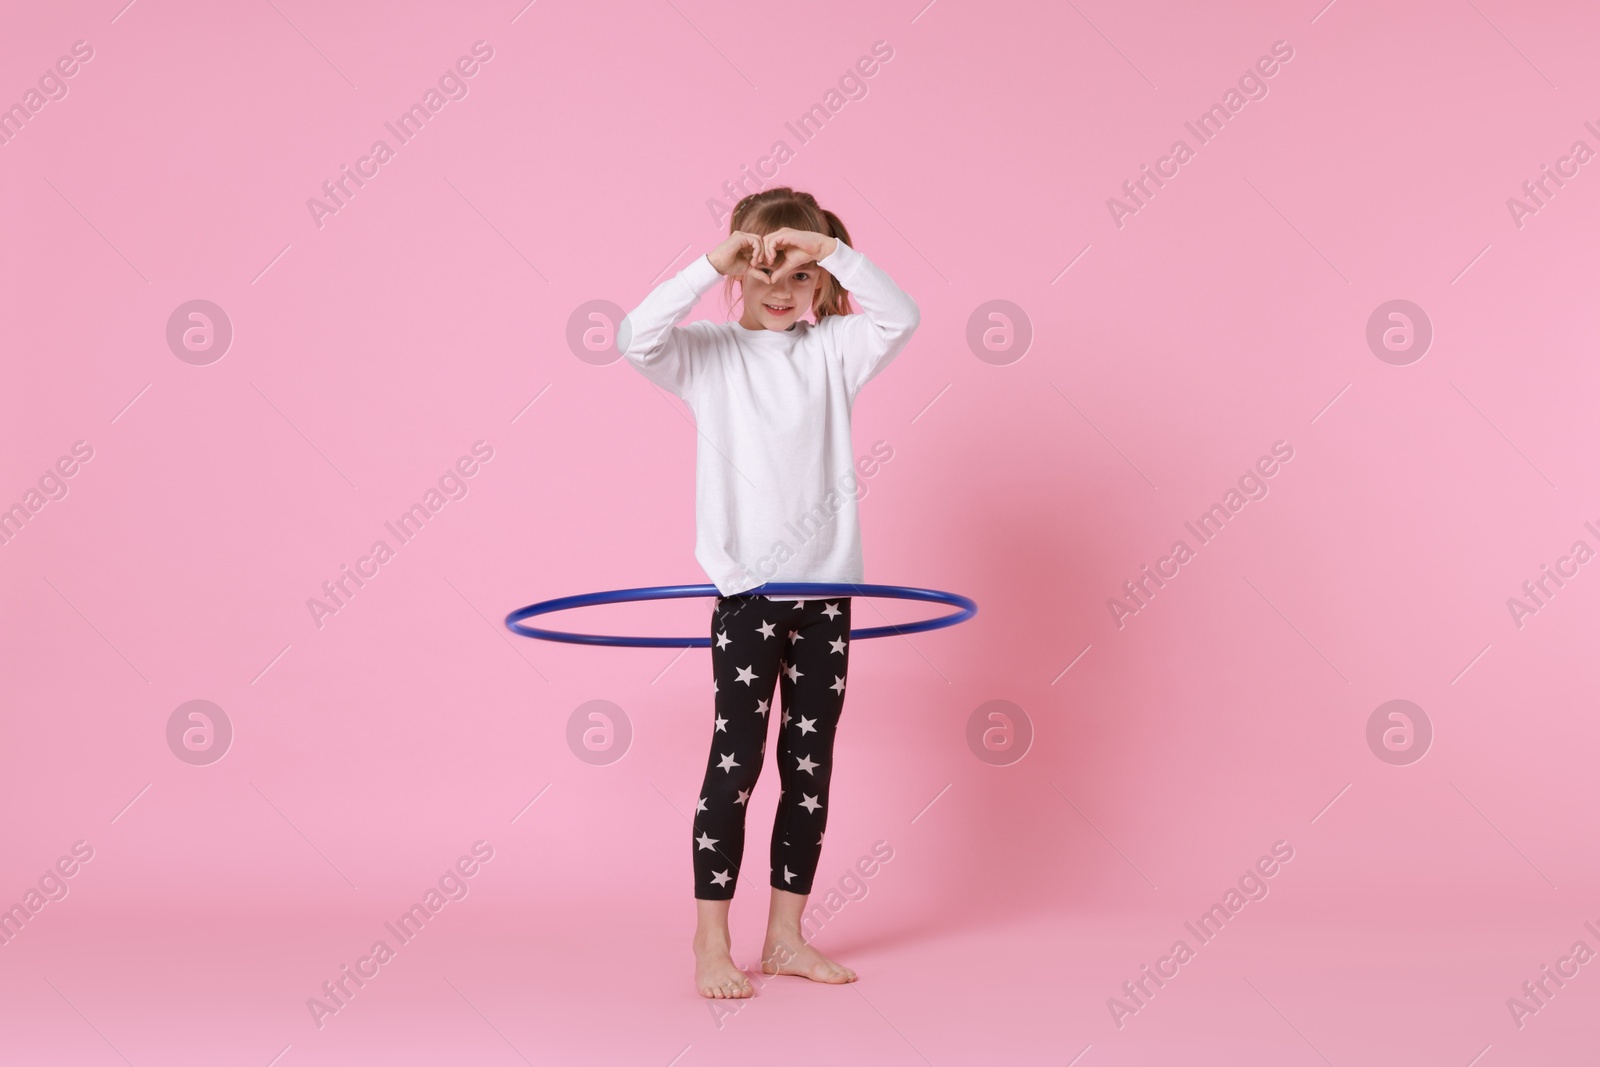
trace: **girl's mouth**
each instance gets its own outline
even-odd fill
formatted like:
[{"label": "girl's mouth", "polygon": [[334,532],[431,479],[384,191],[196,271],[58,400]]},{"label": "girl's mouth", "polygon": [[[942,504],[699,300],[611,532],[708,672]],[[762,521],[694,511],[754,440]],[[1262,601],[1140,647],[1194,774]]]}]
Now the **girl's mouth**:
[{"label": "girl's mouth", "polygon": [[764,303],[762,306],[770,313],[776,317],[780,317],[787,314],[793,309],[793,305],[779,306]]}]

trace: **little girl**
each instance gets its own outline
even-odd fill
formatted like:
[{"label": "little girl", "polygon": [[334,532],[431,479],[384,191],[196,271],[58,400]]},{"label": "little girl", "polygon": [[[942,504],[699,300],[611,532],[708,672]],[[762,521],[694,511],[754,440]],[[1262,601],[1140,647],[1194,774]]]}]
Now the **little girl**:
[{"label": "little girl", "polygon": [[[646,377],[682,398],[694,412],[701,443],[696,451],[696,558],[719,591],[711,620],[714,715],[711,748],[693,823],[696,985],[704,997],[749,997],[754,989],[732,959],[727,917],[744,856],[745,814],[763,762],[774,683],[780,683],[782,713],[777,754],[781,791],[770,847],[771,903],[761,971],[835,983],[855,981],[855,972],[828,959],[801,938],[800,922],[817,866],[828,815],[834,735],[845,693],[850,629],[850,597],[776,599],[749,592],[768,582],[859,583],[864,580],[849,416],[858,391],[900,352],[919,323],[919,307],[878,267],[851,246],[845,226],[809,194],[780,186],[747,196],[732,211],[729,238],[652,291],[627,317],[618,334],[625,357]],[[679,323],[721,276],[739,285],[743,308],[739,321]],[[851,293],[865,313],[851,313]]]}]

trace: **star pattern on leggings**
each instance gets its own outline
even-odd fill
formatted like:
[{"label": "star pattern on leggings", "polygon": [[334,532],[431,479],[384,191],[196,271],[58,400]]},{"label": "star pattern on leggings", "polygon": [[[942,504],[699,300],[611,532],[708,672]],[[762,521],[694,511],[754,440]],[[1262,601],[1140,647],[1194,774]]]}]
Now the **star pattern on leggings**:
[{"label": "star pattern on leggings", "polygon": [[[823,688],[831,689],[842,701],[846,686],[847,678],[832,671],[825,671],[825,676],[833,678],[831,686],[822,681],[808,683],[802,690],[798,682],[807,675],[797,665],[788,661],[788,655],[796,654],[796,646],[805,636],[801,631],[804,627],[778,629],[779,623],[792,616],[785,614],[777,621],[760,620],[758,625],[751,626],[752,621],[748,615],[742,624],[733,625],[732,613],[719,617],[718,624],[713,626],[713,647],[718,658],[718,670],[713,675],[713,693],[719,693],[717,674],[732,669],[735,673],[735,680],[750,686],[763,678],[754,670],[754,664],[740,667],[719,657],[745,654],[754,638],[737,636],[754,631],[764,638],[780,637],[777,660],[781,680],[785,682],[783,693],[785,698],[781,716],[782,737],[796,740],[808,734],[820,734],[818,724],[826,717],[820,714],[806,715],[791,712],[787,704],[796,693],[812,694],[809,699],[817,699],[817,692]],[[753,739],[746,734],[741,742],[735,732],[726,742],[735,745],[732,752],[722,753],[713,748],[713,770],[719,767],[730,776],[733,769],[743,767],[735,756]],[[714,732],[729,736],[731,723],[743,720],[743,714],[736,710],[739,706],[750,707],[742,698],[731,704],[725,704],[713,714]],[[736,868],[733,864],[730,870],[715,871],[707,867],[713,857],[707,857],[706,861],[696,861],[696,865],[713,886],[731,893]],[[821,800],[822,788],[814,795],[798,790],[800,799],[796,802],[788,802],[789,791],[780,785],[778,804],[793,803],[815,816],[825,807]],[[810,857],[801,854],[802,869],[799,873],[790,867],[794,854],[790,853],[787,862],[780,864],[776,870],[783,886],[793,886],[808,869],[804,865]],[[795,759],[792,774],[806,773],[816,779],[816,770],[826,765],[810,756],[791,752],[789,757]],[[714,838],[703,828],[696,827],[695,852],[712,851],[720,854],[719,844],[725,838]],[[823,655],[837,654],[847,656],[849,633],[830,639],[823,635],[829,651],[825,654],[820,651],[808,654],[819,658]],[[730,806],[748,811],[753,792],[753,785],[748,788],[738,788]],[[755,715],[766,716],[777,702],[773,694],[756,700],[753,710]],[[765,728],[751,724],[731,727],[733,731],[760,729],[759,762],[763,762],[767,740]],[[839,603],[827,602],[820,612],[830,620],[840,619],[843,615]],[[794,600],[796,609],[806,612],[808,618],[815,619],[809,612],[819,610],[803,600]],[[697,797],[696,812],[708,811],[708,796]],[[820,849],[824,842],[825,834],[819,832],[815,848]],[[782,840],[781,847],[792,848],[790,840]],[[756,657],[764,663],[768,661],[758,652]],[[718,797],[725,795],[719,792],[707,795]],[[719,807],[728,801],[718,800]],[[787,733],[792,725],[795,733]],[[771,681],[764,681],[764,685],[771,685]],[[712,823],[724,829],[721,823]]]}]

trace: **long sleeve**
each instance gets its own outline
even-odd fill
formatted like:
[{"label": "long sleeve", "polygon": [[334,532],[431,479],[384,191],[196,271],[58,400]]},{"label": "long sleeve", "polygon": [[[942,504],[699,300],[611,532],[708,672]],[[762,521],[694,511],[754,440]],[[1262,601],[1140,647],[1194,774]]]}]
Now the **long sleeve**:
[{"label": "long sleeve", "polygon": [[677,326],[721,276],[711,264],[707,256],[702,255],[677,274],[665,280],[644,298],[626,317],[618,332],[618,340],[625,358],[647,378],[686,400],[695,382],[697,350],[691,329]]},{"label": "long sleeve", "polygon": [[863,313],[840,316],[828,316],[826,321],[840,350],[852,399],[865,383],[882,371],[905,346],[920,322],[920,312],[916,303],[886,273],[863,254],[840,241],[833,253],[817,261],[818,265],[829,271],[862,307]]}]

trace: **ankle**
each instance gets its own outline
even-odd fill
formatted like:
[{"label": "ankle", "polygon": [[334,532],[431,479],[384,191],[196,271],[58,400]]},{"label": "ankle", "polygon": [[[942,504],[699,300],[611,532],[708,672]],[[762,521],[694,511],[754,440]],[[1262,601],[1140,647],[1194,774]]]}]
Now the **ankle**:
[{"label": "ankle", "polygon": [[727,932],[715,930],[703,931],[697,930],[692,941],[694,950],[701,953],[712,952],[731,952],[731,938]]},{"label": "ankle", "polygon": [[798,926],[799,925],[780,923],[769,923],[766,934],[767,944],[784,943],[797,947],[806,943]]}]

